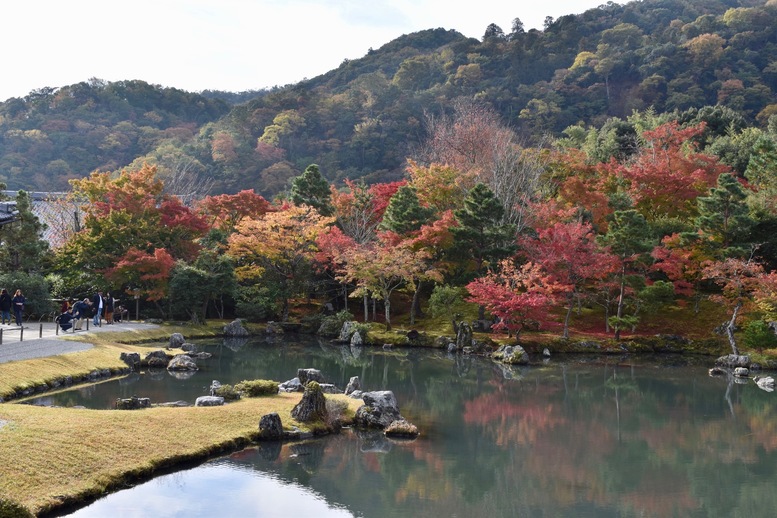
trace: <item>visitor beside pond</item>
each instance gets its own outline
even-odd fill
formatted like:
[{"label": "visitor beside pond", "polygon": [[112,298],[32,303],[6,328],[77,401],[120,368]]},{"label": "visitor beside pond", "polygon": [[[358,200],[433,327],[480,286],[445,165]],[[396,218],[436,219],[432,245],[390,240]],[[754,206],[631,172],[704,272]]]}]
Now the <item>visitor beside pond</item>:
[{"label": "visitor beside pond", "polygon": [[73,327],[73,315],[70,309],[63,312],[58,316],[56,320],[59,325],[63,331],[67,331]]},{"label": "visitor beside pond", "polygon": [[11,324],[11,318],[10,313],[12,306],[12,300],[10,295],[7,290],[3,288],[0,294],[0,313],[2,317],[2,324]]},{"label": "visitor beside pond", "polygon": [[73,309],[73,317],[75,320],[75,330],[81,330],[83,325],[83,321],[88,317],[88,313],[90,310],[90,303],[88,298],[84,298],[86,299],[80,300],[74,304]]},{"label": "visitor beside pond", "polygon": [[24,306],[26,301],[20,289],[17,289],[14,296],[12,300],[14,311],[16,323],[17,326],[22,326],[23,320],[23,316]]},{"label": "visitor beside pond", "polygon": [[97,326],[101,325],[102,315],[104,308],[104,302],[103,298],[102,291],[98,291],[94,296],[92,300],[92,308],[94,312],[93,323],[96,327]]},{"label": "visitor beside pond", "polygon": [[114,307],[115,301],[112,294],[109,292],[107,292],[105,298],[105,316],[106,324],[111,325],[113,322]]}]

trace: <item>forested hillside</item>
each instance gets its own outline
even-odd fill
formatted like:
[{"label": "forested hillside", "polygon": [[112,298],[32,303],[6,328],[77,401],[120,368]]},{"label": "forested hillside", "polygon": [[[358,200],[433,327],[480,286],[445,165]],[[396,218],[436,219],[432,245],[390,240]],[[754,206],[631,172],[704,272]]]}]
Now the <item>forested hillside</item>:
[{"label": "forested hillside", "polygon": [[[432,121],[452,114],[457,97],[475,98],[494,108],[501,118],[530,147],[547,135],[580,137],[582,131],[625,143],[639,132],[626,120],[635,110],[675,114],[683,122],[709,121],[704,143],[742,173],[747,151],[737,147],[737,137],[748,127],[766,128],[768,117],[777,112],[777,6],[776,0],[647,0],[619,5],[611,2],[578,15],[547,19],[543,30],[525,30],[517,17],[511,28],[485,27],[482,40],[467,38],[454,30],[432,29],[403,36],[318,78],[270,91],[241,93],[211,92],[196,94],[134,81],[111,83],[95,80],[57,89],[43,88],[24,97],[0,103],[0,179],[11,189],[44,190],[67,189],[67,180],[87,176],[92,170],[113,171],[130,165],[137,170],[145,160],[156,165],[163,176],[179,171],[215,179],[214,192],[232,193],[248,187],[270,197],[289,188],[289,180],[314,162],[326,179],[341,185],[344,179],[363,178],[369,183],[402,179],[408,156],[424,159],[421,143],[426,142]],[[724,117],[701,108],[715,105],[729,109]]]}]

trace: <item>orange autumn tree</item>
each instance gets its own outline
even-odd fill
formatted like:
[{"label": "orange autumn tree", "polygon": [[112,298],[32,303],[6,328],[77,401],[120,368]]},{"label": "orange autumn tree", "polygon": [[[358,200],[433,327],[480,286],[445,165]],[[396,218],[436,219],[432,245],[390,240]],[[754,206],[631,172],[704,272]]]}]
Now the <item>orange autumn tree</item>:
[{"label": "orange autumn tree", "polygon": [[58,271],[74,286],[91,286],[95,278],[111,272],[111,282],[127,286],[134,280],[127,276],[121,277],[115,267],[124,260],[133,261],[137,259],[133,254],[138,253],[153,255],[160,248],[176,260],[192,261],[200,251],[196,240],[207,232],[207,222],[173,196],[163,192],[164,183],[156,177],[156,167],[145,165],[138,171],[124,170],[117,174],[94,172],[87,178],[70,181],[73,187],[72,198],[80,203],[84,216],[81,230],[56,252]]},{"label": "orange autumn tree", "polygon": [[235,232],[228,238],[228,254],[233,257],[237,265],[236,274],[239,280],[245,283],[272,282],[277,288],[277,295],[281,304],[281,315],[283,322],[289,319],[289,300],[300,287],[308,274],[313,259],[318,251],[316,240],[334,221],[333,217],[322,217],[315,209],[305,206],[284,206],[275,212],[270,212],[257,219],[245,218],[235,226]]},{"label": "orange autumn tree", "polygon": [[251,190],[243,190],[234,195],[226,194],[206,197],[197,204],[197,210],[210,221],[211,226],[230,233],[243,217],[258,218],[272,210],[271,204],[265,198]]}]

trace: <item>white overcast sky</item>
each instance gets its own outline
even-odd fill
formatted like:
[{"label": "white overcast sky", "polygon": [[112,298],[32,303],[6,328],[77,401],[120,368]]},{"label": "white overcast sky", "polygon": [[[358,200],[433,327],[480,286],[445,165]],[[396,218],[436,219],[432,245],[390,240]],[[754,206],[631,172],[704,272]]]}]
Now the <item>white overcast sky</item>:
[{"label": "white overcast sky", "polygon": [[376,49],[403,34],[440,27],[480,39],[489,23],[495,23],[509,34],[514,18],[521,18],[526,28],[541,28],[544,18],[581,13],[605,0],[546,0],[542,1],[460,0],[4,0],[0,7],[0,101],[27,95],[32,90],[44,87],[59,87],[95,78],[113,81],[134,79],[195,92],[210,89],[235,92],[280,86],[311,78],[336,68],[343,60],[363,57],[370,47]]}]

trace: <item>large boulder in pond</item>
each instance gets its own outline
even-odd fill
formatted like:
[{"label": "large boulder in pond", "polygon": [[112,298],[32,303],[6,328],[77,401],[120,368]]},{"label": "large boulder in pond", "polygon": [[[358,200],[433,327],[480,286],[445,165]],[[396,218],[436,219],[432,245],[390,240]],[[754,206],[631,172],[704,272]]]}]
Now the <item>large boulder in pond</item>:
[{"label": "large boulder in pond", "polygon": [[274,413],[267,414],[261,417],[259,424],[259,434],[264,439],[281,439],[283,436],[283,429],[281,419],[278,413],[272,412]]},{"label": "large boulder in pond", "polygon": [[194,371],[198,370],[198,367],[191,357],[185,354],[182,354],[174,356],[167,366],[167,371]]},{"label": "large boulder in pond", "polygon": [[352,336],[358,328],[358,321],[347,321],[343,323],[341,328],[339,338],[336,340],[343,343],[350,343]]},{"label": "large boulder in pond", "polygon": [[496,351],[492,353],[491,357],[494,359],[510,365],[524,365],[529,363],[529,357],[525,350],[519,345],[502,345]]},{"label": "large boulder in pond", "polygon": [[355,417],[355,424],[360,427],[385,429],[393,422],[399,419],[402,419],[394,393],[391,391],[371,391],[362,393],[362,399],[365,404],[357,409]]},{"label": "large boulder in pond", "polygon": [[466,322],[462,321],[458,326],[458,329],[456,341],[456,349],[461,350],[466,347],[472,347],[473,330],[471,326]]},{"label": "large boulder in pond", "polygon": [[245,328],[241,319],[237,319],[224,326],[223,331],[224,335],[228,337],[241,337],[248,336],[249,332]]},{"label": "large boulder in pond", "polygon": [[147,354],[144,359],[144,363],[151,368],[159,368],[163,369],[166,368],[171,358],[162,350],[155,350],[157,351],[152,351]]},{"label": "large boulder in pond", "polygon": [[310,381],[306,386],[301,401],[291,410],[291,416],[298,421],[303,423],[316,422],[327,422],[328,418],[328,412],[326,406],[326,400],[324,394],[319,385],[316,381]]},{"label": "large boulder in pond", "polygon": [[750,367],[750,355],[740,355],[730,354],[718,358],[715,362],[716,366],[726,367],[732,369],[739,367],[747,368]]},{"label": "large boulder in pond", "polygon": [[141,365],[141,358],[139,353],[135,352],[129,353],[123,351],[120,355],[120,360],[126,364],[133,370],[138,370]]},{"label": "large boulder in pond", "polygon": [[306,387],[309,382],[314,381],[320,383],[324,383],[325,381],[324,377],[320,370],[315,369],[311,368],[307,368],[303,369],[298,369],[297,377],[302,385]]},{"label": "large boulder in pond", "polygon": [[185,343],[185,339],[181,333],[174,333],[170,336],[169,343],[169,348],[179,348]]}]

